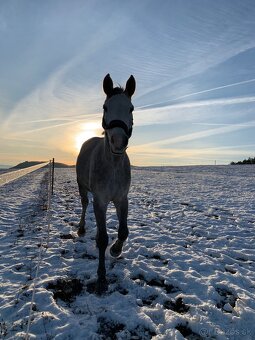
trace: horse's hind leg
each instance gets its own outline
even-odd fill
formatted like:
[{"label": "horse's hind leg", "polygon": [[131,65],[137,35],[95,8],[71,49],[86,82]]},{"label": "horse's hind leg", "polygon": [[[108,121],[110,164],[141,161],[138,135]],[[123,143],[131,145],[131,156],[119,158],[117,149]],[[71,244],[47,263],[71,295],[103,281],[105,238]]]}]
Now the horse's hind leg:
[{"label": "horse's hind leg", "polygon": [[129,233],[127,225],[128,205],[128,200],[126,196],[125,198],[120,201],[118,201],[114,202],[116,208],[119,221],[118,238],[115,242],[111,247],[110,250],[110,254],[114,257],[118,257],[121,255],[122,249],[124,242],[127,238]]},{"label": "horse's hind leg", "polygon": [[85,217],[86,211],[88,204],[88,195],[87,190],[85,190],[80,184],[79,186],[79,190],[81,198],[82,208],[82,212],[79,224],[78,233],[79,236],[83,236],[84,235],[86,230],[85,229]]}]

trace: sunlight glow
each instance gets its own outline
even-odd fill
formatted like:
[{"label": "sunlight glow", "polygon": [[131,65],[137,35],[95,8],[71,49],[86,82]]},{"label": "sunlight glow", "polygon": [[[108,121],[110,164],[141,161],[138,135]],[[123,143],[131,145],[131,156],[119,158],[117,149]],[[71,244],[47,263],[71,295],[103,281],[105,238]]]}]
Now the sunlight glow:
[{"label": "sunlight glow", "polygon": [[87,140],[93,137],[98,136],[100,135],[100,131],[101,127],[99,123],[95,122],[89,122],[81,125],[81,126],[75,137],[75,147],[76,151],[80,151],[80,149],[83,143]]}]

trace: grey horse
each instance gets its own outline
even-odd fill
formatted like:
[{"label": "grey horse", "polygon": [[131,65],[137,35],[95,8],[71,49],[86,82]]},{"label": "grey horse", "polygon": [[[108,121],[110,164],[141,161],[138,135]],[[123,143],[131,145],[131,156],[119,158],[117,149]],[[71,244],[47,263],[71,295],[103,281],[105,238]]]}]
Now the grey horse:
[{"label": "grey horse", "polygon": [[82,146],[76,164],[77,179],[82,205],[82,212],[78,232],[79,237],[85,235],[85,215],[88,202],[88,192],[91,192],[93,196],[93,205],[97,227],[96,243],[99,250],[99,263],[97,273],[98,277],[96,287],[96,293],[101,294],[107,290],[108,286],[106,278],[105,259],[105,252],[108,245],[108,237],[106,225],[106,213],[109,202],[113,202],[115,206],[119,222],[118,235],[117,239],[110,249],[110,255],[116,258],[120,256],[124,242],[127,238],[129,233],[127,225],[128,205],[128,200],[127,196],[129,191],[131,177],[130,170],[130,163],[126,151],[129,139],[132,133],[133,119],[132,113],[134,108],[131,102],[131,98],[135,91],[136,84],[135,78],[131,75],[126,84],[125,89],[118,87],[113,88],[113,82],[109,74],[104,79],[103,84],[103,88],[106,95],[106,99],[103,106],[104,111],[103,116],[102,125],[104,129],[104,138],[96,137],[87,140]]}]

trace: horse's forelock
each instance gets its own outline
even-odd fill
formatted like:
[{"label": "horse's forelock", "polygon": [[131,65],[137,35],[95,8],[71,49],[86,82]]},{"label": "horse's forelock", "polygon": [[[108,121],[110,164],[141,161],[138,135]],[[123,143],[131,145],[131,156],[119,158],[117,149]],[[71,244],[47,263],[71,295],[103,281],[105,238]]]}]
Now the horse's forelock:
[{"label": "horse's forelock", "polygon": [[120,86],[118,87],[113,88],[113,89],[110,95],[107,97],[108,99],[115,95],[123,94],[124,92],[124,91],[123,87]]}]

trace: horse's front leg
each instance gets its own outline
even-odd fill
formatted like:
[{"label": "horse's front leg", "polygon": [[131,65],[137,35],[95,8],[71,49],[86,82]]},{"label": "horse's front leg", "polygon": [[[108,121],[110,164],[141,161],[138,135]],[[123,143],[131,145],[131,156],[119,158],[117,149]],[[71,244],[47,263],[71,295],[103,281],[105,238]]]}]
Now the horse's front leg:
[{"label": "horse's front leg", "polygon": [[108,245],[108,236],[106,228],[106,214],[107,204],[102,202],[98,199],[95,196],[94,199],[93,203],[97,226],[97,234],[96,239],[97,245],[99,249],[99,262],[97,274],[98,275],[96,291],[99,295],[107,291],[108,286],[106,278],[105,259],[105,251]]},{"label": "horse's front leg", "polygon": [[82,206],[82,212],[79,224],[78,232],[78,236],[84,236],[86,231],[85,226],[85,217],[86,211],[88,204],[88,198],[86,193],[86,196],[82,196],[81,198]]},{"label": "horse's front leg", "polygon": [[119,220],[118,238],[115,242],[111,247],[110,250],[110,254],[114,257],[119,257],[121,254],[124,242],[127,238],[129,233],[127,225],[128,205],[128,200],[125,196],[122,200],[114,202],[117,211],[117,215]]},{"label": "horse's front leg", "polygon": [[80,220],[78,227],[78,236],[82,236],[85,235],[86,230],[85,227],[85,219],[86,211],[88,204],[88,195],[87,191],[83,186],[78,183],[80,195],[81,197],[82,208],[82,212]]}]

